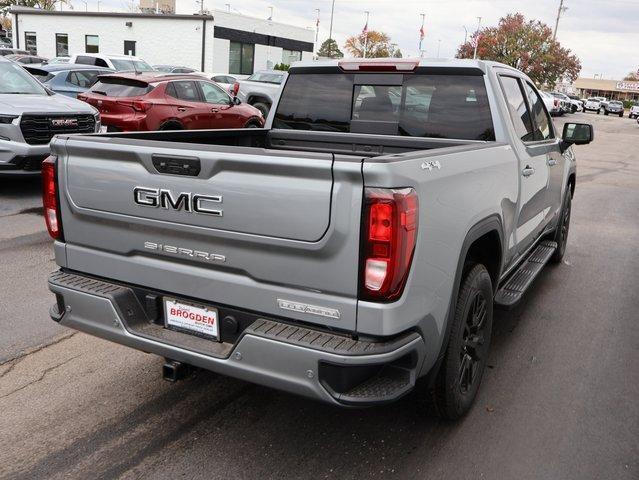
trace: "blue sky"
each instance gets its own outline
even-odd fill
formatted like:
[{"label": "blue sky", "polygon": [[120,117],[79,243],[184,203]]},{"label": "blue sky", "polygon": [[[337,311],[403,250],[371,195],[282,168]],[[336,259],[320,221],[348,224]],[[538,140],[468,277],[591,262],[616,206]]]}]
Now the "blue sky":
[{"label": "blue sky", "polygon": [[[559,0],[430,0],[426,1],[406,0],[336,0],[333,31],[333,36],[342,47],[346,37],[362,30],[365,22],[365,10],[370,11],[369,28],[387,32],[406,56],[418,56],[420,13],[426,13],[426,37],[424,43],[427,56],[436,56],[439,44],[441,57],[454,56],[458,46],[464,39],[464,25],[470,32],[476,28],[478,16],[482,16],[482,25],[495,25],[501,17],[508,13],[521,12],[528,18],[539,19],[553,27]],[[601,73],[605,78],[620,78],[630,71],[639,69],[639,0],[563,0],[567,8],[560,21],[558,40],[581,58],[583,77]],[[226,9],[229,2],[233,12],[261,18],[268,18],[270,5],[274,10],[273,20],[315,29],[316,8],[320,8],[320,42],[328,37],[331,0],[204,0],[205,9]],[[132,0],[100,0],[100,10],[126,10]],[[177,0],[178,13],[192,13],[200,8],[196,0]],[[71,0],[76,9],[84,9],[84,4],[78,0]],[[90,10],[97,9],[97,0],[88,0]]]}]

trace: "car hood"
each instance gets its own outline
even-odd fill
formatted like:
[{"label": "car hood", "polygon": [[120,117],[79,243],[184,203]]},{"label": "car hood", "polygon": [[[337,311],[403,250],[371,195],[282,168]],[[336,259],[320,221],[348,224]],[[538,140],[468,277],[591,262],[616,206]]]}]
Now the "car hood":
[{"label": "car hood", "polygon": [[86,103],[73,98],[57,94],[51,95],[2,94],[0,94],[0,114],[18,115],[26,113],[96,113],[95,109]]}]

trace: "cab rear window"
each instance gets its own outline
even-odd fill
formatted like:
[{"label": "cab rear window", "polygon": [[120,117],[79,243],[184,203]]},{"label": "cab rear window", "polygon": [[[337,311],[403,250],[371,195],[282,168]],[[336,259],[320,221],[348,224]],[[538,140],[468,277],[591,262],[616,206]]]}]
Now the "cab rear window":
[{"label": "cab rear window", "polygon": [[494,141],[494,129],[483,75],[414,73],[410,74],[388,74],[389,84],[384,84],[384,74],[352,74],[340,72],[332,74],[293,73],[286,82],[274,120],[274,128],[407,136],[437,138]]},{"label": "cab rear window", "polygon": [[91,87],[90,92],[111,97],[130,97],[141,96],[146,94],[153,90],[154,87],[144,82],[129,79],[109,78],[100,79]]}]

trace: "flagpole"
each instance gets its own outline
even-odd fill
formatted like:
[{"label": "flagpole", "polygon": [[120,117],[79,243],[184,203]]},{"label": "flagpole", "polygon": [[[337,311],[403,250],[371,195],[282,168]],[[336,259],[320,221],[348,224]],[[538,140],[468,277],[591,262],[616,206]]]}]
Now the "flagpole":
[{"label": "flagpole", "polygon": [[366,58],[367,47],[368,43],[368,29],[369,17],[370,13],[369,11],[365,11],[366,15],[365,34],[365,41],[364,45],[363,58]]},{"label": "flagpole", "polygon": [[422,47],[424,36],[425,15],[423,12],[422,14],[420,14],[422,19],[421,26],[420,35],[419,48],[420,58],[423,58],[423,51]]}]

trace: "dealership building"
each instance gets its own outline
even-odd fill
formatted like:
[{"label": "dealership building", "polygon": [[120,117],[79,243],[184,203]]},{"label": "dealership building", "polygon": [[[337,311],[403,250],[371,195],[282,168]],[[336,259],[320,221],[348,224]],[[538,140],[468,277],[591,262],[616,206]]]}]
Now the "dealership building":
[{"label": "dealership building", "polygon": [[590,78],[584,78],[580,77],[571,84],[558,84],[556,88],[564,93],[580,95],[581,98],[600,96],[616,100],[639,100],[639,81],[612,80],[608,79]]},{"label": "dealership building", "polygon": [[67,56],[79,53],[127,54],[136,55],[151,64],[166,64],[184,66],[212,73],[250,74],[255,71],[270,68],[279,63],[289,64],[295,61],[312,59],[315,33],[312,29],[217,10],[205,15],[105,12],[52,11],[13,6],[10,11],[12,15],[14,48],[24,49],[43,57]]}]

